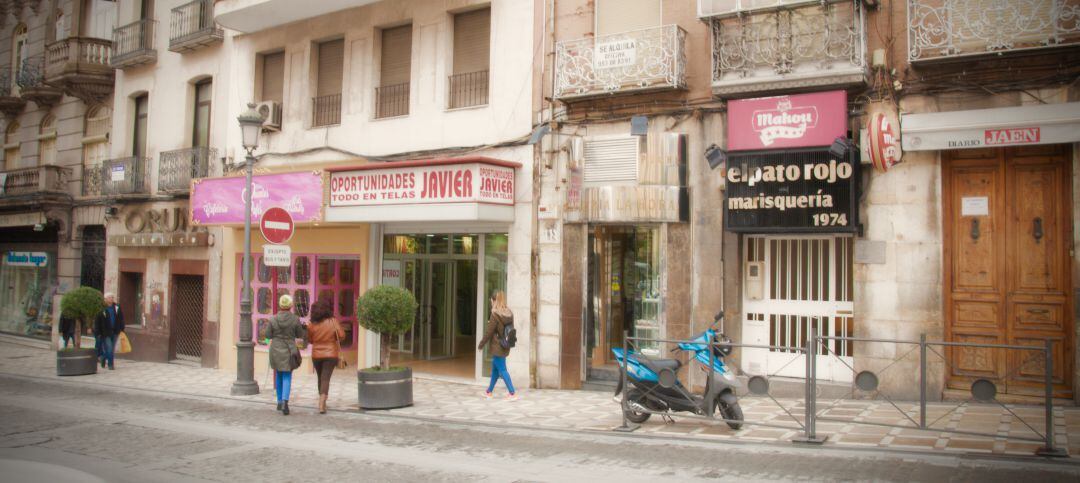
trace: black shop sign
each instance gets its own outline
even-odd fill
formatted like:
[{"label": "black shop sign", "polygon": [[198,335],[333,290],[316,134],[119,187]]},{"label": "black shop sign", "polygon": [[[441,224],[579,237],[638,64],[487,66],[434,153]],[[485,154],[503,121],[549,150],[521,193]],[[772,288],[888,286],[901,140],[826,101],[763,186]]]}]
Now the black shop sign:
[{"label": "black shop sign", "polygon": [[859,227],[858,210],[859,163],[851,157],[837,161],[825,147],[817,149],[729,154],[726,173],[726,227],[729,231],[755,233],[784,232],[820,233],[857,232]]}]

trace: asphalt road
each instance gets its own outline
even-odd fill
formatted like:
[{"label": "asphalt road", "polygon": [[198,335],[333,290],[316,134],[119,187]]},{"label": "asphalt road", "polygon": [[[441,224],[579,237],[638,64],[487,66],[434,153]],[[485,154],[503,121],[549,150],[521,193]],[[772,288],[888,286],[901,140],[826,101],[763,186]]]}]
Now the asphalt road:
[{"label": "asphalt road", "polygon": [[91,386],[81,383],[0,376],[0,482],[86,481],[135,482],[172,481],[475,481],[785,481],[789,480],[936,481],[1080,481],[1080,462],[989,458],[708,442],[691,442],[609,434],[581,433],[425,422],[379,414],[333,413],[321,416],[309,408],[297,408],[286,418],[266,404]]}]

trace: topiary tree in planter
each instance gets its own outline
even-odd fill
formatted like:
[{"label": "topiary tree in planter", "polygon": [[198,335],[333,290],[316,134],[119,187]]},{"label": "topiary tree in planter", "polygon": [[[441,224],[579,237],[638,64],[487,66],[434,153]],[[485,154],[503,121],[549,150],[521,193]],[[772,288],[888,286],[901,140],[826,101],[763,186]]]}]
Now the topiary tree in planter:
[{"label": "topiary tree in planter", "polygon": [[76,336],[73,344],[76,349],[81,348],[81,337],[83,333],[83,328],[91,325],[97,315],[104,307],[103,293],[92,287],[82,286],[68,292],[63,295],[60,302],[61,315],[76,320]]},{"label": "topiary tree in planter", "polygon": [[381,335],[381,344],[379,369],[383,371],[389,370],[390,350],[392,338],[405,332],[413,325],[418,304],[413,294],[408,290],[393,286],[381,285],[369,290],[359,297],[357,304],[357,313],[359,326]]},{"label": "topiary tree in planter", "polygon": [[82,349],[81,344],[83,327],[89,326],[104,307],[104,299],[101,292],[93,288],[83,286],[65,293],[61,298],[60,305],[62,316],[76,320],[76,335],[74,341],[74,347],[70,349],[62,349],[57,351],[57,376],[75,376],[92,374],[96,373],[98,359],[96,350],[92,348]]}]

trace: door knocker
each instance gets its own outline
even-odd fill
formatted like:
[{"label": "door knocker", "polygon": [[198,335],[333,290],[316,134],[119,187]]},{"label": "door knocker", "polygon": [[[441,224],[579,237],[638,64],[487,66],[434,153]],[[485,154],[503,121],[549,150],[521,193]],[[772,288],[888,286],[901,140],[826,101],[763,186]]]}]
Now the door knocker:
[{"label": "door knocker", "polygon": [[972,221],[970,235],[973,240],[978,240],[980,236],[979,221],[976,217]]},{"label": "door knocker", "polygon": [[1042,221],[1041,217],[1036,217],[1033,221],[1033,237],[1035,238],[1036,244],[1040,242],[1044,235],[1043,230]]}]

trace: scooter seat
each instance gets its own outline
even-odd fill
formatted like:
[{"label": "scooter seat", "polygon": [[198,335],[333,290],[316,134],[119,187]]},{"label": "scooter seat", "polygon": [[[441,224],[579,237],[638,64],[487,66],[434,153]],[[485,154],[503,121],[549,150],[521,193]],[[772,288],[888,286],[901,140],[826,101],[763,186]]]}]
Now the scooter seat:
[{"label": "scooter seat", "polygon": [[678,359],[643,359],[644,364],[652,370],[657,373],[661,372],[662,370],[669,369],[673,371],[678,371],[682,364]]}]

